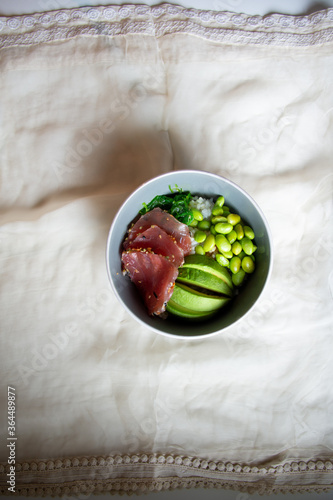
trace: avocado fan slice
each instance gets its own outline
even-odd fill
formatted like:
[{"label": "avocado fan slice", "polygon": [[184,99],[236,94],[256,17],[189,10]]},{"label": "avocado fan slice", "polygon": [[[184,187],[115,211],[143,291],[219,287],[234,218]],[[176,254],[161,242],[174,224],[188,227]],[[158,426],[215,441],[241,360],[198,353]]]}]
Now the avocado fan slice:
[{"label": "avocado fan slice", "polygon": [[206,272],[211,274],[225,281],[225,282],[233,291],[233,285],[230,273],[227,269],[219,264],[214,258],[203,255],[190,255],[185,257],[185,261],[182,267],[187,268],[199,269]]},{"label": "avocado fan slice", "polygon": [[211,317],[217,311],[209,312],[205,312],[207,313],[202,312],[194,311],[185,307],[181,306],[173,301],[174,300],[170,299],[167,304],[166,309],[168,312],[173,314],[174,315],[188,319],[198,320],[203,319],[205,319]]},{"label": "avocado fan slice", "polygon": [[179,273],[177,278],[177,282],[179,282],[190,285],[194,285],[203,289],[202,292],[205,289],[213,291],[230,297],[233,295],[233,291],[227,283],[222,279],[211,273],[204,271],[201,269],[187,267],[179,268]]},{"label": "avocado fan slice", "polygon": [[197,290],[191,288],[186,285],[182,284],[176,282],[172,296],[172,301],[178,305],[186,308],[190,310],[204,313],[216,311],[225,305],[230,301],[230,297],[219,295],[206,294]]}]

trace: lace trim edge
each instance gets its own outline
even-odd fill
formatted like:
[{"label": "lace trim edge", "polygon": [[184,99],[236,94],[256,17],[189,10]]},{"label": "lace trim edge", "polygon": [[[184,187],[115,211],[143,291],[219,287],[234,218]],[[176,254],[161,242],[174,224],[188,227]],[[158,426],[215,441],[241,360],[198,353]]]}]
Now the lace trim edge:
[{"label": "lace trim edge", "polygon": [[[220,472],[230,472],[252,474],[258,475],[258,473],[267,474],[295,473],[306,472],[329,472],[333,473],[333,458],[328,459],[300,460],[287,460],[282,463],[275,465],[270,465],[268,467],[229,462],[208,460],[197,457],[159,454],[138,454],[136,455],[123,455],[80,457],[56,459],[52,460],[40,460],[18,461],[15,465],[16,472],[35,471],[54,471],[66,468],[91,468],[96,467],[134,465],[146,464],[163,466],[170,465],[184,467],[188,469],[205,470]],[[11,467],[4,462],[0,462],[0,473],[7,473]]]},{"label": "lace trim edge", "polygon": [[169,4],[164,4],[156,6],[137,5],[82,7],[18,16],[0,17],[0,48],[41,43],[68,39],[78,36],[112,36],[134,34],[143,34],[160,38],[171,34],[188,34],[215,41],[239,44],[280,45],[304,46],[333,43],[333,7],[305,16],[274,14],[264,16],[256,16],[223,11],[214,11],[191,9]]}]

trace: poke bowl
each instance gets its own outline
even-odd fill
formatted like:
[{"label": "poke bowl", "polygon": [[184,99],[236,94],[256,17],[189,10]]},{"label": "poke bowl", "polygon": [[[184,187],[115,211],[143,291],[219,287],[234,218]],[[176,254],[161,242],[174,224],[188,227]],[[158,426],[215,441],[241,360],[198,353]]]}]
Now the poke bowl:
[{"label": "poke bowl", "polygon": [[[243,319],[255,305],[269,280],[272,268],[272,241],[269,226],[259,206],[242,188],[226,178],[205,171],[191,170],[177,170],[158,176],[142,184],[127,198],[118,211],[111,225],[108,237],[106,251],[106,262],[108,275],[112,289],[125,310],[141,324],[160,334],[170,337],[187,339],[192,338],[203,338],[220,333]],[[151,251],[151,248],[128,248],[132,240],[136,242],[141,236],[141,243],[148,233],[144,232],[147,228],[142,225],[152,212],[160,216],[168,215],[168,210],[163,206],[155,208],[150,202],[161,196],[162,200],[175,197],[175,193],[184,193],[189,201],[191,216],[186,222],[179,217],[179,228],[188,230],[192,247],[182,251],[185,256],[178,267],[179,262],[173,265],[168,262],[170,255],[157,256],[158,251]],[[130,274],[130,263],[127,268],[125,257],[131,260],[138,257],[159,259],[170,268],[178,268],[171,284],[168,297],[164,303],[163,314],[161,307],[156,314],[152,313],[139,285]],[[219,293],[208,290],[203,290],[196,283],[187,281],[198,275],[206,276],[210,275],[210,265],[219,272],[226,283],[217,283],[228,291]],[[196,301],[200,299],[203,294],[207,302],[214,302],[215,313],[203,313],[195,311]],[[178,293],[183,298],[189,291],[194,298],[194,306],[187,307],[178,306],[175,302]],[[228,237],[229,246],[222,253],[217,243],[226,242]],[[211,209],[209,215],[204,209],[199,211],[192,207],[206,207],[209,202]],[[156,228],[156,221],[147,229],[151,232]],[[237,281],[239,276],[245,281],[239,285]],[[150,266],[157,269],[159,265],[149,262]],[[239,225],[242,235],[236,235]],[[246,250],[245,241],[252,250]],[[163,280],[158,278],[156,282],[162,284]],[[211,238],[214,245],[208,244]],[[175,211],[171,219],[177,216]],[[234,241],[230,237],[235,233]],[[224,306],[215,306],[218,302]],[[168,241],[173,244],[180,242]]]}]

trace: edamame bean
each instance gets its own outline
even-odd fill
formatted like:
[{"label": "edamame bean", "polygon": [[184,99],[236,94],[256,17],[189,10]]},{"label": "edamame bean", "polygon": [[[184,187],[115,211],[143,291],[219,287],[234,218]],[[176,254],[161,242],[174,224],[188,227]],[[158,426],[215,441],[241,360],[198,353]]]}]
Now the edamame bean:
[{"label": "edamame bean", "polygon": [[234,230],[235,230],[237,235],[237,239],[240,240],[244,237],[244,233],[243,226],[239,223],[234,226]]},{"label": "edamame bean", "polygon": [[245,256],[242,260],[242,268],[245,272],[250,274],[254,272],[255,268],[255,265],[251,257],[252,256]]},{"label": "edamame bean", "polygon": [[241,217],[237,214],[231,213],[227,216],[227,222],[234,226],[240,222],[241,221]]},{"label": "edamame bean", "polygon": [[215,229],[217,233],[223,234],[227,234],[231,232],[233,230],[233,226],[227,222],[220,222],[215,225]]},{"label": "edamame bean", "polygon": [[230,261],[229,264],[229,268],[233,274],[234,274],[238,273],[241,268],[242,261],[241,260],[238,256],[233,256]]},{"label": "edamame bean", "polygon": [[229,267],[229,259],[224,256],[224,255],[218,253],[217,255],[216,253],[216,260],[221,266],[225,267]]},{"label": "edamame bean", "polygon": [[246,236],[242,238],[241,243],[242,248],[246,255],[251,255],[253,252],[253,245],[252,240],[251,240]]},{"label": "edamame bean", "polygon": [[234,254],[235,255],[239,255],[242,251],[242,246],[239,241],[236,241],[232,244],[231,249]]},{"label": "edamame bean", "polygon": [[203,243],[206,239],[207,238],[207,234],[204,232],[199,230],[195,232],[194,237],[195,241],[199,243]]},{"label": "edamame bean", "polygon": [[223,234],[217,234],[215,238],[215,243],[220,253],[221,252],[227,252],[231,250],[231,244]]},{"label": "edamame bean", "polygon": [[211,225],[210,221],[206,220],[203,220],[198,222],[197,221],[197,225],[198,229],[203,230],[208,230],[210,229],[210,225]]},{"label": "edamame bean", "polygon": [[252,240],[255,237],[253,229],[250,226],[244,225],[244,232],[245,236]]},{"label": "edamame bean", "polygon": [[233,256],[233,254],[231,250],[230,251],[222,252],[223,256],[227,258],[227,259],[231,259]]},{"label": "edamame bean", "polygon": [[236,241],[237,237],[237,234],[235,230],[232,230],[228,235],[227,233],[227,238],[230,243],[232,244]]},{"label": "edamame bean", "polygon": [[226,217],[222,216],[223,215],[219,215],[217,216],[213,216],[211,219],[212,224],[215,224],[221,222],[228,222]]},{"label": "edamame bean", "polygon": [[246,275],[245,271],[241,268],[238,272],[232,275],[232,281],[235,286],[240,286],[243,282]]},{"label": "edamame bean", "polygon": [[210,252],[214,250],[215,246],[215,237],[213,234],[209,234],[205,240],[203,244],[203,248],[205,252]]},{"label": "edamame bean", "polygon": [[198,221],[194,219],[193,220],[189,225],[192,227],[197,227],[198,225]]},{"label": "edamame bean", "polygon": [[219,196],[216,201],[215,204],[215,205],[219,207],[223,207],[225,200],[223,196]]},{"label": "edamame bean", "polygon": [[210,227],[210,231],[215,237],[217,234],[217,233],[214,226],[212,226]]},{"label": "edamame bean", "polygon": [[202,246],[201,245],[197,245],[195,248],[195,253],[199,255],[205,255],[205,252]]},{"label": "edamame bean", "polygon": [[222,215],[223,213],[223,208],[215,205],[212,210],[212,215],[214,216],[218,215]]},{"label": "edamame bean", "polygon": [[201,212],[198,210],[194,208],[193,210],[192,208],[192,214],[195,220],[200,221],[204,220],[203,219],[203,216]]}]

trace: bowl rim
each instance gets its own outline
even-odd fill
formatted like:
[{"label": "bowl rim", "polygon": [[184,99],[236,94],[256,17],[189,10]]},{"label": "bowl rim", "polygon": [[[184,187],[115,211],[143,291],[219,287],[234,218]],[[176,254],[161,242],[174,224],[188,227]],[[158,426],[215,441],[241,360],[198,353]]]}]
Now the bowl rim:
[{"label": "bowl rim", "polygon": [[[117,299],[133,318],[143,326],[151,330],[160,335],[170,338],[184,340],[202,340],[222,333],[244,320],[258,302],[264,291],[271,277],[273,266],[274,254],[272,233],[266,217],[258,204],[249,193],[246,192],[243,188],[233,181],[221,175],[202,170],[186,169],[178,169],[154,177],[142,183],[130,193],[118,209],[110,226],[107,241],[105,254],[107,271],[109,282],[114,293]],[[218,330],[198,335],[179,335],[163,331],[149,324],[136,315],[127,305],[119,294],[112,277],[109,262],[110,249],[112,236],[119,216],[123,209],[136,195],[138,191],[160,179],[170,177],[177,173],[182,174],[196,174],[208,176],[212,179],[221,180],[232,186],[242,193],[251,203],[259,214],[264,224],[267,234],[267,238],[269,246],[269,264],[265,281],[255,301],[247,311],[240,317],[230,324]]]}]

